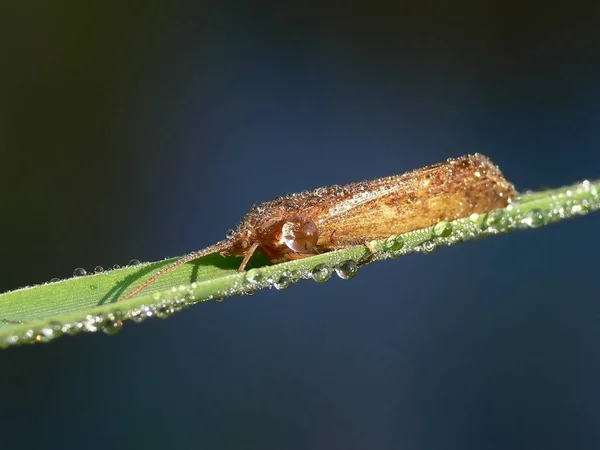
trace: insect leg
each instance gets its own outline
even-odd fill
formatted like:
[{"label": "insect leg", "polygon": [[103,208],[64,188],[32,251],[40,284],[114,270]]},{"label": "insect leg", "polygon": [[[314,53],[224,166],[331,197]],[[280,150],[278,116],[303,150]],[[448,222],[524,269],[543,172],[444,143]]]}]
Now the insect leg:
[{"label": "insect leg", "polygon": [[244,270],[250,259],[253,255],[259,246],[259,242],[254,242],[246,252],[242,261],[238,269],[238,272],[242,272]]}]

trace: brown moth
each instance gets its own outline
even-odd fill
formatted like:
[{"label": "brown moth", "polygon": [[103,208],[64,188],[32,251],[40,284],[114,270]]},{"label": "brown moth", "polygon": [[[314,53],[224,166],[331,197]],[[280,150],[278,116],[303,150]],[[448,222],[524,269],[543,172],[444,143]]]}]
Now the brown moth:
[{"label": "brown moth", "polygon": [[474,213],[482,213],[507,206],[516,191],[513,185],[505,179],[498,167],[483,155],[475,153],[402,174],[338,186],[324,187],[283,197],[253,206],[235,231],[229,231],[226,239],[207,248],[187,255],[156,273],[120,300],[133,297],[161,276],[190,261],[217,252],[224,256],[243,257],[238,271],[243,271],[253,254],[261,251],[273,264],[356,245],[367,245],[371,241],[434,225],[439,222],[466,217]]}]

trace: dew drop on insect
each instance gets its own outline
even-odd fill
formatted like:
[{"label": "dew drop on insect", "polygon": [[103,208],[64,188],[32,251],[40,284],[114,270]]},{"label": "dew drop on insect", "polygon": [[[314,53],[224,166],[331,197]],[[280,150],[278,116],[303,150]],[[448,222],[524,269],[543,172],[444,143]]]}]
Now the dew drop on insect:
[{"label": "dew drop on insect", "polygon": [[96,266],[94,269],[94,271],[96,274],[101,273],[105,270],[104,269],[102,266]]},{"label": "dew drop on insect", "polygon": [[227,239],[232,239],[234,237],[235,233],[236,232],[232,229],[228,229],[225,234]]},{"label": "dew drop on insect", "polygon": [[73,273],[73,276],[76,277],[84,276],[88,273],[82,268],[76,268]]},{"label": "dew drop on insect", "polygon": [[284,273],[280,275],[278,279],[274,282],[274,286],[277,290],[281,290],[286,288],[290,285],[291,281],[289,276],[284,272]]},{"label": "dew drop on insect", "polygon": [[336,267],[335,271],[339,278],[344,279],[349,279],[355,276],[358,270],[358,267],[355,261],[351,260],[343,262]]},{"label": "dew drop on insect", "polygon": [[452,232],[452,227],[450,223],[446,221],[444,221],[437,223],[433,228],[433,234],[437,237],[448,237]]},{"label": "dew drop on insect", "polygon": [[137,259],[131,259],[127,265],[129,267],[133,267],[141,264],[141,262]]},{"label": "dew drop on insect", "polygon": [[525,214],[524,218],[520,221],[525,225],[531,228],[536,228],[542,226],[545,222],[543,213],[537,209],[533,209]]},{"label": "dew drop on insect", "polygon": [[332,268],[324,264],[319,264],[311,270],[310,274],[313,280],[320,283],[328,281],[332,275]]}]

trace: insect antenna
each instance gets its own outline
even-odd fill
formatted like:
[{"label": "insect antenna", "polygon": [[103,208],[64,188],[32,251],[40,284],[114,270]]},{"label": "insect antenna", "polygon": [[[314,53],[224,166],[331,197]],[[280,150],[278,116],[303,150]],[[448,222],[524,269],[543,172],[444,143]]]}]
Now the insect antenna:
[{"label": "insect antenna", "polygon": [[140,285],[119,299],[119,301],[123,301],[133,297],[148,287],[165,274],[171,272],[186,263],[205,256],[209,254],[216,253],[228,249],[231,245],[230,241],[224,240],[204,249],[193,252],[177,260],[158,271]]}]

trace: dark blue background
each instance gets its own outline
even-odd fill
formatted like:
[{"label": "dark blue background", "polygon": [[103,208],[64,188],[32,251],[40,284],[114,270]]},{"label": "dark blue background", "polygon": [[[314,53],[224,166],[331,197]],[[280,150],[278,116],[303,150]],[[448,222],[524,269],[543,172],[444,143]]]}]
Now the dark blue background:
[{"label": "dark blue background", "polygon": [[[0,125],[2,245],[0,288],[6,290],[69,275],[77,267],[109,266],[182,254],[220,240],[253,203],[300,190],[394,174],[475,151],[489,155],[519,189],[555,187],[600,175],[600,106],[598,6],[553,7],[550,2],[363,2],[334,5],[330,3],[140,2],[112,7],[107,3],[34,1],[5,3],[1,17]],[[127,324],[118,336],[87,335],[0,352],[0,438],[2,448],[105,448],[418,449],[597,448],[600,444],[600,303],[598,299],[599,214],[534,231],[515,233],[364,267],[352,281],[303,282],[284,291],[268,291],[193,308],[166,321]]]}]

